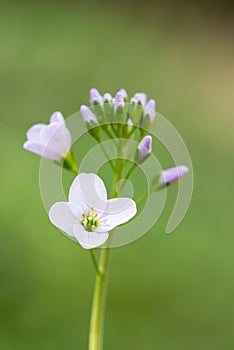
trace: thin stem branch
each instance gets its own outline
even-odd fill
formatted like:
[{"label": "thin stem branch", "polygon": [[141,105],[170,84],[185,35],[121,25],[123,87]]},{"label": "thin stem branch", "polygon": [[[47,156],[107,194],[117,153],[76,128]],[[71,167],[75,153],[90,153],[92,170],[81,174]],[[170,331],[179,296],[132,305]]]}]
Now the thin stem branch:
[{"label": "thin stem branch", "polygon": [[100,272],[99,267],[95,256],[94,251],[93,249],[90,249],[90,253],[92,260],[94,266],[97,273],[97,274],[101,274],[101,270]]},{"label": "thin stem branch", "polygon": [[[107,136],[109,136],[110,139],[113,140],[114,144],[117,145],[116,140],[115,141],[114,137],[108,129],[107,127],[103,127],[103,129]],[[115,135],[116,137],[116,132]]]},{"label": "thin stem branch", "polygon": [[133,164],[130,168],[128,172],[125,177],[125,180],[127,180],[130,176],[136,167],[137,165],[138,164],[134,163]]},{"label": "thin stem branch", "polygon": [[109,155],[102,143],[100,142],[99,144],[103,152],[108,160],[113,171],[115,172],[115,167],[112,160]]},{"label": "thin stem branch", "polygon": [[136,202],[137,205],[141,204],[148,196],[149,194],[147,190],[146,192],[137,199]]}]

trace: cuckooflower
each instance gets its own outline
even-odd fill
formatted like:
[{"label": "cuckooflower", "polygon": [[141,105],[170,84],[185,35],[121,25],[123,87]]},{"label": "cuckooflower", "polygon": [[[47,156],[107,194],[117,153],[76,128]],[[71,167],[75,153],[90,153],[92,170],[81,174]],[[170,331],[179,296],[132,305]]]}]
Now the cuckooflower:
[{"label": "cuckooflower", "polygon": [[101,246],[108,238],[109,234],[109,231],[113,230],[115,227],[128,221],[135,215],[137,210],[135,202],[129,198],[116,198],[108,200],[105,186],[100,177],[92,173],[81,173],[74,180],[70,188],[68,202],[58,202],[53,205],[49,212],[49,217],[51,221],[55,226],[63,231],[68,235],[76,239],[83,248],[90,249]]},{"label": "cuckooflower", "polygon": [[189,172],[189,170],[187,166],[182,165],[180,166],[179,166],[167,169],[162,171],[159,181],[162,184],[169,184],[173,183],[177,181],[183,176],[187,173]]},{"label": "cuckooflower", "polygon": [[53,160],[58,160],[65,157],[69,151],[71,147],[72,142],[71,135],[65,124],[64,118],[61,112],[56,112],[51,115],[49,125],[45,124],[37,124],[31,127],[26,133],[27,137],[27,141],[24,143],[23,147],[27,150],[37,154],[43,157]]}]

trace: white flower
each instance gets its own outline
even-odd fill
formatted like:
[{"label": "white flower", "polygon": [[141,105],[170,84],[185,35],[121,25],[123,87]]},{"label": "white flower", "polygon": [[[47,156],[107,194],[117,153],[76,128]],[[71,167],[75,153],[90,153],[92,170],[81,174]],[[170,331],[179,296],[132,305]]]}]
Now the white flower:
[{"label": "white flower", "polygon": [[66,234],[75,238],[83,248],[90,249],[101,246],[108,238],[109,234],[109,231],[113,230],[115,227],[128,221],[136,214],[136,204],[131,198],[121,198],[107,199],[107,194],[105,186],[103,182],[96,174],[90,173],[81,173],[74,180],[70,188],[68,202],[58,202],[53,205],[49,212],[49,217],[52,223],[58,228],[65,232]]},{"label": "white flower", "polygon": [[23,147],[27,150],[49,159],[54,160],[58,160],[65,157],[69,151],[71,147],[72,141],[70,133],[65,124],[63,116],[60,112],[56,112],[51,115],[50,120],[50,124],[37,124],[33,126],[28,130],[26,134],[28,140],[24,143]]}]

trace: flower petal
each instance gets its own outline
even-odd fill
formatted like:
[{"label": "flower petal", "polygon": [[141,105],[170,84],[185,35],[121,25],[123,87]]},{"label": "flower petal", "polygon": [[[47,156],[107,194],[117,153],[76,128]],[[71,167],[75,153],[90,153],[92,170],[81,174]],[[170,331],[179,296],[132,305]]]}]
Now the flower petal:
[{"label": "flower petal", "polygon": [[56,227],[60,229],[66,233],[70,236],[73,236],[73,225],[79,223],[81,218],[82,218],[82,213],[81,213],[79,208],[76,204],[68,202],[57,202],[50,208],[49,212],[49,216],[50,220]]},{"label": "flower petal", "polygon": [[52,160],[58,159],[60,157],[60,153],[56,152],[48,147],[45,147],[45,146],[35,142],[27,141],[26,141],[23,146],[24,148],[25,149],[32,152],[36,154]]},{"label": "flower petal", "polygon": [[130,220],[135,215],[137,211],[136,204],[132,199],[128,198],[115,198],[107,201],[107,205],[105,211],[105,213],[101,216],[100,220],[100,224],[96,231],[100,232],[114,229],[113,228]]},{"label": "flower petal", "polygon": [[37,142],[39,142],[40,138],[40,134],[41,130],[47,126],[46,124],[41,123],[39,124],[33,125],[27,132],[26,134],[27,136],[28,141]]},{"label": "flower petal", "polygon": [[98,233],[98,232],[87,232],[81,224],[77,224],[73,226],[73,229],[74,235],[77,240],[84,249],[92,249],[100,246],[104,243],[105,243],[109,236],[109,233],[107,232]]},{"label": "flower petal", "polygon": [[83,210],[84,213],[88,213],[91,208],[100,213],[104,211],[106,206],[107,196],[106,189],[104,184],[100,177],[95,174],[91,173],[87,174],[88,173],[80,173],[75,179],[72,184],[70,188],[69,195],[69,201],[72,202],[78,203],[79,207]]},{"label": "flower petal", "polygon": [[59,153],[59,158],[66,154],[70,149],[71,147],[72,139],[71,141],[71,136],[69,131],[64,124],[52,123],[51,124],[42,129],[40,135],[41,139],[41,144],[43,144],[51,149],[57,154]]},{"label": "flower petal", "polygon": [[57,123],[62,123],[64,122],[64,118],[61,112],[57,111],[53,113],[50,118],[50,123],[56,122]]}]

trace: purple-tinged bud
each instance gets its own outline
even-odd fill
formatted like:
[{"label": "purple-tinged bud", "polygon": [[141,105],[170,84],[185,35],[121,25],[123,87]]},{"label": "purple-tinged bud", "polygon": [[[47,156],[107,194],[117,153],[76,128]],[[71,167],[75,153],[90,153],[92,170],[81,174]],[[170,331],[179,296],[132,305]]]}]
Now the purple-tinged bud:
[{"label": "purple-tinged bud", "polygon": [[112,101],[112,97],[111,94],[107,93],[105,93],[103,97],[104,103],[106,101],[111,102]]},{"label": "purple-tinged bud", "polygon": [[144,116],[145,118],[148,114],[149,115],[151,123],[153,122],[155,118],[155,114],[156,104],[155,100],[151,99],[152,100],[149,100],[145,106],[144,111]]},{"label": "purple-tinged bud", "polygon": [[98,104],[102,105],[103,103],[103,99],[101,95],[100,94],[97,89],[93,88],[90,91],[90,105],[93,106],[95,102],[95,100]]},{"label": "purple-tinged bud", "polygon": [[83,105],[80,107],[80,111],[82,115],[84,122],[88,123],[92,122],[97,124],[98,123],[97,119],[95,115],[87,106]]},{"label": "purple-tinged bud", "polygon": [[186,166],[183,165],[179,166],[167,169],[162,171],[159,181],[162,184],[170,184],[176,182],[183,176],[189,172],[189,170],[187,166]]},{"label": "purple-tinged bud", "polygon": [[142,139],[137,148],[135,156],[135,160],[138,164],[142,164],[150,155],[152,151],[152,138],[149,134]]},{"label": "purple-tinged bud", "polygon": [[124,108],[125,104],[124,100],[124,96],[120,91],[118,92],[117,93],[114,100],[114,109],[116,113],[117,108],[120,106]]},{"label": "purple-tinged bud", "polygon": [[82,115],[84,121],[88,129],[88,130],[92,137],[93,137],[99,142],[100,142],[101,136],[101,132],[99,124],[98,126],[98,121],[95,115],[87,106],[83,105],[80,107],[80,111]]},{"label": "purple-tinged bud", "polygon": [[134,102],[139,103],[139,102],[143,105],[141,106],[145,106],[147,101],[147,97],[145,93],[136,93],[133,98],[132,101],[136,101]]},{"label": "purple-tinged bud", "polygon": [[128,95],[125,89],[121,88],[123,89],[120,89],[119,91],[122,95],[124,99],[128,97]]}]

